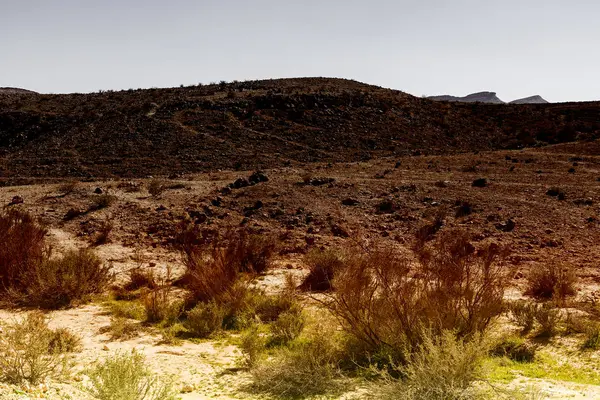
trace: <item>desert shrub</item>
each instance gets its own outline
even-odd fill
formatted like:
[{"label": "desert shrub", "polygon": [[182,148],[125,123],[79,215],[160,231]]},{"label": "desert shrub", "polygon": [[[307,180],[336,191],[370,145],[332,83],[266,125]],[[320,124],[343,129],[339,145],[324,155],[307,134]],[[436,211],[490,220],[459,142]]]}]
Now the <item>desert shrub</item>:
[{"label": "desert shrub", "polygon": [[154,289],[158,287],[157,280],[152,270],[144,271],[140,268],[133,268],[129,273],[129,282],[125,285],[125,289],[130,291],[134,291],[141,288],[145,288]]},{"label": "desert shrub", "polygon": [[93,244],[97,246],[109,243],[110,239],[110,234],[113,230],[114,226],[112,222],[108,220],[101,222],[99,229],[98,227],[98,234],[93,243]]},{"label": "desert shrub", "polygon": [[296,339],[301,333],[304,328],[306,321],[301,308],[296,306],[287,311],[286,311],[279,315],[278,319],[273,322],[270,327],[271,335],[271,344],[278,345],[285,345]]},{"label": "desert shrub", "polygon": [[499,357],[506,357],[514,361],[521,362],[531,362],[534,360],[537,348],[534,346],[529,344],[523,339],[519,337],[507,337],[497,342],[492,348],[490,352],[491,355]]},{"label": "desert shrub", "polygon": [[146,321],[146,311],[144,305],[138,300],[121,300],[117,301],[113,300],[104,304],[108,309],[109,313],[116,317],[120,317],[129,319],[133,319],[141,321]]},{"label": "desert shrub", "polygon": [[65,196],[71,193],[76,189],[78,185],[78,181],[74,180],[73,180],[63,183],[58,186],[58,190],[62,193],[62,196]]},{"label": "desert shrub", "polygon": [[297,398],[323,394],[336,391],[340,388],[336,379],[342,376],[338,367],[339,359],[339,350],[335,341],[337,336],[323,328],[319,328],[304,340],[293,344],[295,346],[279,348],[272,357],[256,364],[250,371],[253,379],[253,390],[284,398]]},{"label": "desert shrub", "polygon": [[148,191],[151,196],[156,197],[158,196],[166,190],[166,183],[163,179],[153,178],[148,184]]},{"label": "desert shrub", "polygon": [[173,299],[170,286],[160,286],[160,287],[150,290],[142,296],[142,300],[146,313],[146,321],[152,323],[161,323],[166,326],[177,322],[183,311],[183,303]]},{"label": "desert shrub", "polygon": [[[223,235],[203,244],[193,245],[194,241],[188,238],[184,247],[184,251],[186,270],[183,280],[190,291],[194,300],[206,302],[223,295],[232,289],[236,282],[241,279],[241,273],[261,273],[270,266],[275,247],[274,241],[249,234],[246,229],[228,231]],[[202,243],[203,239],[196,242]]]},{"label": "desert shrub", "polygon": [[376,246],[350,255],[334,279],[335,292],[327,297],[323,304],[342,324],[343,329],[363,343],[374,353],[384,353],[395,362],[403,362],[405,348],[417,348],[422,343],[424,330],[438,336],[445,330],[453,331],[460,338],[469,337],[480,332],[484,332],[488,326],[503,310],[503,295],[508,282],[508,272],[500,261],[505,251],[497,246],[491,245],[477,252],[462,232],[449,232],[441,237],[431,246],[420,248],[417,262],[389,247]]},{"label": "desert shrub", "polygon": [[79,352],[83,349],[82,344],[81,337],[73,333],[69,330],[65,328],[59,328],[52,331],[50,340],[49,345],[49,351],[52,353],[60,352],[65,353],[72,353]]},{"label": "desert shrub", "polygon": [[540,326],[537,333],[537,336],[553,336],[556,332],[561,321],[561,314],[560,310],[551,304],[545,304],[536,306],[535,317],[536,321]]},{"label": "desert shrub", "polygon": [[398,367],[397,375],[402,378],[396,379],[387,373],[387,384],[378,384],[376,390],[378,399],[436,400],[468,400],[478,398],[477,394],[472,387],[473,382],[481,381],[484,377],[482,365],[487,350],[484,342],[478,337],[468,341],[459,339],[452,332],[446,331],[439,334],[424,334],[422,343],[408,355],[407,363]]},{"label": "desert shrub", "polygon": [[556,298],[564,301],[567,296],[574,295],[576,291],[575,287],[577,280],[575,273],[572,266],[555,261],[547,264],[538,264],[532,268],[527,279],[528,281],[528,287],[526,293],[537,298]]},{"label": "desert shrub", "polygon": [[317,249],[310,252],[306,255],[304,260],[306,265],[309,267],[309,273],[304,279],[299,288],[301,290],[323,292],[328,291],[332,289],[332,282],[336,271],[341,268],[344,262],[341,253],[333,250],[323,250]]},{"label": "desert shrub", "polygon": [[134,322],[129,319],[125,317],[117,316],[112,316],[110,320],[110,325],[102,329],[101,328],[101,333],[108,333],[112,340],[127,340],[138,336],[141,329],[141,325],[137,322]]},{"label": "desert shrub", "polygon": [[68,346],[73,344],[71,339],[63,341],[59,337],[66,338],[64,333],[53,331],[49,328],[45,316],[37,311],[29,314],[20,321],[7,324],[0,329],[0,380],[16,384],[20,384],[26,381],[32,384],[38,384],[47,377],[56,377],[62,375],[68,371],[70,357],[66,354],[68,350]]},{"label": "desert shrub", "polygon": [[[588,333],[590,326],[590,321],[580,315],[577,315],[571,312],[568,312],[564,321],[565,328],[564,333],[565,335],[574,334],[584,333]],[[596,324],[592,323],[593,328]]]},{"label": "desert shrub", "polygon": [[254,292],[254,296],[249,299],[249,305],[254,315],[262,322],[272,322],[277,320],[281,314],[291,310],[293,307],[297,306],[297,299],[293,292],[288,291],[284,291],[275,295],[267,295],[262,292]]},{"label": "desert shrub", "polygon": [[176,400],[176,393],[169,381],[161,380],[153,375],[145,363],[144,357],[135,351],[131,353],[119,353],[98,364],[86,372],[90,380],[88,385],[84,387],[86,391],[99,400]]},{"label": "desert shrub", "polygon": [[215,301],[211,301],[206,303],[199,303],[191,310],[187,312],[184,322],[184,327],[190,331],[193,335],[204,339],[222,328],[227,311],[225,307]]},{"label": "desert shrub", "polygon": [[415,239],[414,247],[415,251],[418,251],[424,247],[426,243],[432,241],[443,226],[445,222],[447,211],[445,208],[440,208],[434,213],[432,220],[419,227],[415,233]]},{"label": "desert shrub", "polygon": [[596,350],[600,349],[600,324],[595,323],[587,328],[585,340],[582,346],[582,349],[589,349]]},{"label": "desert shrub", "polygon": [[534,326],[535,320],[536,311],[538,306],[534,303],[523,301],[517,301],[509,303],[508,307],[510,319],[517,325],[522,328],[522,333],[525,334],[531,331]]},{"label": "desert shrub", "polygon": [[90,250],[84,249],[77,251],[70,251],[57,258],[46,258],[40,262],[28,265],[27,269],[21,272],[20,285],[11,287],[7,296],[15,304],[28,306],[34,306],[51,309],[64,307],[88,301],[93,294],[102,293],[113,279],[113,275],[110,271],[110,267],[103,264],[101,260]]},{"label": "desert shrub", "polygon": [[47,250],[44,238],[47,232],[45,228],[36,222],[31,215],[16,209],[12,209],[0,214],[0,293],[9,289],[26,287],[28,283],[23,275],[23,271],[26,271],[41,263],[47,256]]},{"label": "desert shrub", "polygon": [[240,339],[240,348],[242,355],[240,360],[243,367],[250,368],[255,367],[263,357],[267,342],[263,336],[260,333],[255,324],[243,334]]}]

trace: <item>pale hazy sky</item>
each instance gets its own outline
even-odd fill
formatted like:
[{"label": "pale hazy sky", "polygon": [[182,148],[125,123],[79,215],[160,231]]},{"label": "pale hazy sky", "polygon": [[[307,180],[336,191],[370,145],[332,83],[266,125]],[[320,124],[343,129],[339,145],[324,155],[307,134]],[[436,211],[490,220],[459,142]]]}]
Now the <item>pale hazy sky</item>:
[{"label": "pale hazy sky", "polygon": [[85,92],[109,89],[168,87],[224,80],[311,76],[344,77],[420,95],[450,94],[461,95],[484,90],[496,91],[501,99],[506,101],[538,93],[551,101],[600,100],[600,1],[596,0],[319,0],[144,0],[0,0],[0,86],[15,86],[43,92]]}]

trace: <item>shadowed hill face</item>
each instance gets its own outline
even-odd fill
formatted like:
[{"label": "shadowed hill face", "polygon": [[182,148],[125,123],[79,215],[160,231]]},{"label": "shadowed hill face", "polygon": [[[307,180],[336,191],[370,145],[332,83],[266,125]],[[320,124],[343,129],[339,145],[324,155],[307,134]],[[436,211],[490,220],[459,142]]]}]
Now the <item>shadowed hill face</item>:
[{"label": "shadowed hill face", "polygon": [[306,78],[258,81],[165,89],[134,90],[88,94],[0,96],[0,180],[9,182],[18,177],[98,177],[117,176],[132,177],[229,169],[250,169],[282,166],[297,162],[352,162],[378,157],[411,155],[415,153],[438,154],[521,147],[596,138],[600,132],[600,103],[532,105],[500,105],[438,102],[414,97],[405,93],[341,79]]}]

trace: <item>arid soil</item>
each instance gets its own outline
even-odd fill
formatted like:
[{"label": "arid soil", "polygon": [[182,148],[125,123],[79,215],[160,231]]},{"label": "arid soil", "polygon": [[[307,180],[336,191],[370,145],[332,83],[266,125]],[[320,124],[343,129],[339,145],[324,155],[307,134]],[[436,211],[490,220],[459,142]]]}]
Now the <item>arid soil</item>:
[{"label": "arid soil", "polygon": [[[303,275],[302,255],[314,247],[330,247],[367,238],[389,241],[409,250],[418,228],[437,219],[443,221],[442,229],[462,228],[470,233],[476,245],[492,242],[510,246],[509,262],[515,269],[508,297],[522,298],[526,277],[531,266],[554,259],[574,265],[580,279],[574,303],[590,310],[600,297],[600,275],[596,264],[600,253],[598,205],[600,198],[600,157],[585,150],[598,144],[581,143],[522,150],[481,152],[455,155],[388,157],[369,161],[301,164],[264,169],[258,181],[254,170],[185,174],[168,178],[78,181],[67,188],[66,179],[56,183],[0,187],[0,204],[9,207],[23,207],[49,226],[49,239],[57,251],[93,245],[103,223],[110,222],[113,226],[108,243],[94,247],[102,259],[112,264],[118,280],[124,280],[127,271],[140,265],[164,273],[168,266],[176,275],[182,272],[182,262],[175,246],[178,224],[196,224],[207,230],[244,225],[256,232],[276,236],[280,244],[275,268],[259,283],[271,291],[283,285],[285,274]],[[113,341],[101,331],[111,320],[99,302],[82,307],[50,313],[51,326],[68,327],[83,337],[85,350],[77,359],[77,368],[81,369],[110,351],[137,348],[144,352],[157,372],[175,375],[184,399],[225,398],[250,398],[242,389],[249,376],[235,368],[239,353],[230,339],[190,342],[175,346],[161,344],[159,333],[148,330],[138,337],[124,341]],[[507,387],[536,387],[544,398],[600,398],[599,386],[540,378],[525,378],[517,376]],[[86,398],[77,389],[77,384],[57,384],[32,390],[52,398],[60,398],[60,393],[76,398]],[[152,184],[162,186],[163,192],[152,197],[147,191]],[[103,208],[97,209],[98,198],[109,195],[112,200]],[[2,310],[0,319],[18,317],[19,312]],[[568,344],[559,344],[558,348],[568,352]],[[346,398],[353,398],[358,393],[349,393]]]}]

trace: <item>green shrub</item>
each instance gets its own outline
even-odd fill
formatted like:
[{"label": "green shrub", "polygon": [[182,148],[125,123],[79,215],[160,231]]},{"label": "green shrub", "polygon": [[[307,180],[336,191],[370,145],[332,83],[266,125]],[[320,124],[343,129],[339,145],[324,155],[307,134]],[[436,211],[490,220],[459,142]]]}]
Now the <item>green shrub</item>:
[{"label": "green shrub", "polygon": [[222,329],[224,319],[226,315],[227,311],[225,307],[214,301],[206,303],[199,303],[191,310],[187,312],[186,318],[183,323],[185,328],[189,330],[194,335],[201,338],[205,338]]},{"label": "green shrub", "polygon": [[58,377],[68,373],[70,357],[67,353],[71,350],[77,350],[78,342],[73,335],[68,335],[63,331],[54,331],[49,328],[45,316],[37,311],[29,314],[21,320],[0,327],[0,380],[22,385],[25,381],[35,385],[41,382],[48,377]]},{"label": "green shrub", "polygon": [[457,339],[454,333],[446,331],[440,335],[427,333],[423,335],[423,341],[417,348],[412,350],[405,365],[398,366],[397,375],[401,378],[394,378],[389,374],[384,374],[386,383],[382,386],[380,382],[375,389],[376,394],[373,398],[384,399],[432,400],[467,400],[480,398],[476,391],[472,388],[473,383],[484,379],[482,364],[488,348],[478,336],[468,341]]},{"label": "green shrub", "polygon": [[240,345],[240,349],[242,353],[242,357],[241,361],[243,366],[249,368],[255,367],[263,357],[264,352],[266,348],[266,340],[260,333],[256,325],[255,325],[241,336]]},{"label": "green shrub", "polygon": [[583,349],[589,349],[596,350],[600,349],[600,324],[595,323],[595,324],[589,326],[586,332],[586,337],[584,342],[582,346]]},{"label": "green shrub", "polygon": [[535,318],[540,327],[537,333],[537,336],[553,336],[557,331],[559,324],[561,321],[561,311],[557,308],[551,304],[544,304],[537,306],[536,311]]},{"label": "green shrub", "polygon": [[335,342],[336,336],[331,331],[326,331],[321,328],[304,340],[297,343],[290,347],[279,348],[272,357],[256,364],[250,371],[253,379],[253,390],[284,398],[298,398],[335,392],[341,388],[338,379],[341,375],[338,365],[339,361],[339,350]]},{"label": "green shrub", "polygon": [[513,322],[522,328],[522,333],[525,334],[529,332],[533,329],[535,321],[535,317],[538,305],[534,303],[523,301],[516,301],[508,304],[508,308],[510,317]]},{"label": "green shrub", "polygon": [[97,400],[176,400],[176,394],[169,381],[161,380],[153,375],[145,363],[144,357],[135,351],[131,353],[119,353],[98,364],[86,372],[91,381],[83,388]]},{"label": "green shrub", "polygon": [[113,316],[110,320],[110,325],[101,331],[104,333],[109,333],[112,340],[127,340],[138,336],[141,329],[141,325],[137,322],[133,322],[129,319],[122,317],[117,316]]},{"label": "green shrub", "polygon": [[531,362],[534,360],[536,352],[536,347],[527,343],[524,339],[516,337],[507,337],[495,344],[491,350],[491,355],[501,357],[506,357],[514,361],[521,362]]},{"label": "green shrub", "polygon": [[278,319],[270,325],[271,337],[271,343],[275,345],[285,345],[296,339],[301,333],[304,328],[306,321],[301,308],[296,306],[280,314]]}]

